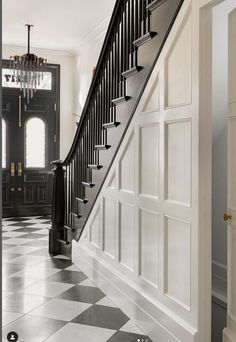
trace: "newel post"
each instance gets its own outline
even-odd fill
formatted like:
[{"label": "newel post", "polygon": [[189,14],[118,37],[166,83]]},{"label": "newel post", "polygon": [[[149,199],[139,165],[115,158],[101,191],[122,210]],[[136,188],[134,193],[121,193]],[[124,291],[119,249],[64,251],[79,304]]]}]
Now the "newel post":
[{"label": "newel post", "polygon": [[49,254],[54,255],[60,254],[61,250],[61,243],[57,240],[63,238],[64,228],[65,202],[65,193],[64,186],[65,188],[64,175],[65,171],[62,165],[62,161],[58,160],[51,163],[56,167],[52,170],[53,174],[53,186],[52,209],[52,225],[49,231]]}]

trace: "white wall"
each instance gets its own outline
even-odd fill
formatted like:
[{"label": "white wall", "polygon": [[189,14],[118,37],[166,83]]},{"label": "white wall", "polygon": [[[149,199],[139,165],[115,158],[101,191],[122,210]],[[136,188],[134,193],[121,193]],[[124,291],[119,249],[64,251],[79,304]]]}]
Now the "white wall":
[{"label": "white wall", "polygon": [[226,302],[226,278],[227,256],[227,226],[223,219],[224,213],[227,207],[227,123],[226,118],[228,98],[228,80],[227,76],[228,72],[228,14],[236,5],[235,0],[226,0],[219,5],[213,8],[213,85],[213,172],[213,181],[212,185],[213,189],[212,215],[212,228],[213,230],[212,239],[213,275],[213,293],[219,297]]},{"label": "white wall", "polygon": [[[49,63],[60,64],[61,69],[60,82],[60,158],[63,159],[65,158],[68,152],[71,145],[72,140],[73,140],[76,127],[75,122],[75,117],[73,116],[74,110],[75,84],[75,57],[71,54],[66,52],[53,50],[39,49],[33,49],[33,52],[47,59]],[[25,53],[25,48],[9,45],[3,45],[2,53],[3,59],[8,59],[12,55]]]},{"label": "white wall", "polygon": [[[91,31],[84,41],[79,47],[79,51],[76,58],[75,67],[76,80],[75,87],[75,95],[76,93],[75,102],[75,111],[78,116],[80,116],[82,112],[87,96],[91,83],[93,75],[93,70],[96,66],[107,30],[108,25],[110,20],[110,16],[108,16],[97,26]],[[76,121],[80,120],[77,116]]]}]

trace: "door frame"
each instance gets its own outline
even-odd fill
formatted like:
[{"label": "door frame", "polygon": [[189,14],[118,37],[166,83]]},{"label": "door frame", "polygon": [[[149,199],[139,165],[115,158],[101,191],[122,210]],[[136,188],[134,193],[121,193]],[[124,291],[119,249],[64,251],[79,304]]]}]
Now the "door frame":
[{"label": "door frame", "polygon": [[[60,66],[61,65],[57,64],[48,63],[47,66],[48,71],[53,70],[55,74],[55,85],[54,83],[53,88],[51,91],[41,90],[37,90],[36,95],[39,99],[42,96],[55,97],[56,110],[55,111],[56,122],[55,129],[57,139],[56,140],[55,151],[54,160],[55,160],[59,159],[60,153]],[[10,66],[10,60],[4,59],[2,61],[1,70],[1,74],[3,68],[9,68]],[[6,89],[8,89],[9,93],[13,95],[16,90],[14,89],[16,88],[10,88],[10,87]]]},{"label": "door frame", "polygon": [[[50,111],[53,116],[54,128],[54,132],[52,133],[56,135],[56,139],[53,145],[53,152],[49,159],[49,163],[48,167],[50,172],[50,162],[59,159],[60,151],[60,65],[56,64],[47,64],[47,71],[52,73],[52,90],[38,90],[35,95],[38,102],[40,102],[40,98],[46,98],[52,103],[51,106],[53,106]],[[18,97],[21,93],[19,88],[14,88],[8,87],[10,88],[4,88],[4,95],[9,96]],[[2,66],[1,73],[4,68],[10,68],[10,61],[5,59],[6,60],[2,60]],[[28,207],[22,208],[21,209],[23,216],[32,214]],[[50,205],[47,205],[41,214],[40,210],[38,215],[43,215],[43,213],[50,212]],[[4,215],[12,215],[11,211],[7,207],[3,212]],[[46,156],[48,152],[49,147],[48,144],[46,144]],[[7,145],[7,155],[9,155],[9,142]],[[54,141],[53,136],[49,141]],[[32,113],[32,118],[34,115]],[[24,159],[23,163],[26,161]],[[25,126],[23,129],[25,130]]]},{"label": "door frame", "polygon": [[[200,63],[199,84],[199,115],[200,123],[199,127],[200,161],[199,179],[204,187],[200,193],[199,199],[205,199],[199,205],[199,224],[202,228],[202,232],[206,237],[209,246],[211,246],[212,226],[212,146],[213,141],[212,132],[213,119],[212,104],[212,13],[213,7],[225,1],[226,0],[199,0],[200,4],[200,9],[199,13],[200,17],[199,40]],[[211,254],[212,248],[209,248],[207,254],[203,255],[202,261],[210,259],[210,267],[212,263],[212,256]],[[205,293],[206,296],[208,292],[208,298],[212,298],[212,287],[210,281],[210,287]],[[209,317],[209,322],[202,322],[202,325],[206,327],[211,324],[211,317]],[[212,277],[212,272],[210,268],[209,272],[210,277]],[[206,252],[206,247],[202,249]]]}]

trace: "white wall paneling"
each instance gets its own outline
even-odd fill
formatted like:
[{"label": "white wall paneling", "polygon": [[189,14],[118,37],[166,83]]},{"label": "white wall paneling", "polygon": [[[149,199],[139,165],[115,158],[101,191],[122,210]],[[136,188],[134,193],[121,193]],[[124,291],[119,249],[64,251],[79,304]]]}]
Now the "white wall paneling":
[{"label": "white wall paneling", "polygon": [[[134,319],[155,342],[210,342],[210,326],[209,322],[211,297],[209,290],[211,286],[211,280],[206,274],[210,268],[211,261],[210,254],[203,264],[203,257],[210,249],[210,227],[205,227],[205,222],[199,225],[199,188],[203,186],[199,176],[199,67],[202,63],[199,56],[199,8],[197,2],[186,0],[183,5],[149,80],[143,95],[87,223],[84,234],[93,227],[99,230],[100,225],[93,221],[99,220],[98,207],[102,208],[102,233],[103,249],[97,249],[99,235],[93,235],[91,242],[82,238],[78,244],[73,243],[73,259],[107,294],[111,295],[118,305]],[[201,328],[199,316],[206,321],[206,328]],[[203,292],[207,297],[201,302]],[[206,237],[199,233],[205,231]]]}]

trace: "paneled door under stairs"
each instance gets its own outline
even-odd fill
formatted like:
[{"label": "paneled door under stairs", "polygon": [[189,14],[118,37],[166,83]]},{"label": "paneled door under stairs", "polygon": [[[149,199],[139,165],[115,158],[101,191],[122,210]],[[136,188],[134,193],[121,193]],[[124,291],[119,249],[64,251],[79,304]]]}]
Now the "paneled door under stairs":
[{"label": "paneled door under stairs", "polygon": [[28,104],[16,83],[15,79],[9,76],[8,62],[6,60],[3,65],[2,122],[2,149],[3,189],[2,193],[3,199],[3,217],[15,216],[42,215],[51,213],[52,177],[50,173],[52,161],[58,158],[59,148],[59,66],[52,65],[48,67],[48,72],[43,85],[43,88],[37,91]]}]

